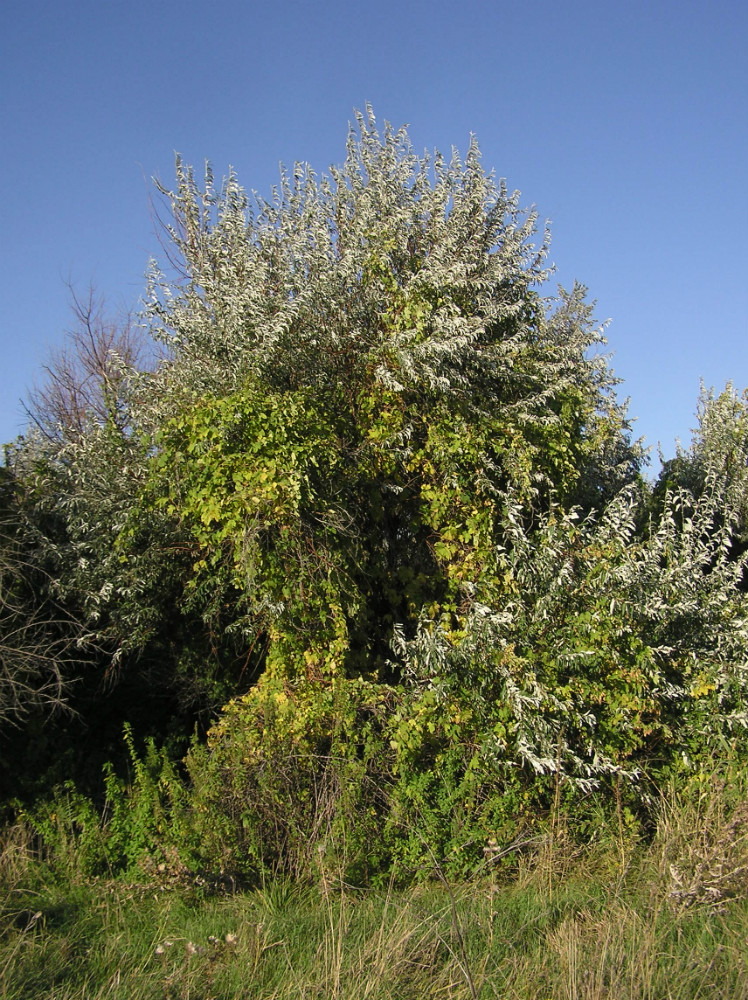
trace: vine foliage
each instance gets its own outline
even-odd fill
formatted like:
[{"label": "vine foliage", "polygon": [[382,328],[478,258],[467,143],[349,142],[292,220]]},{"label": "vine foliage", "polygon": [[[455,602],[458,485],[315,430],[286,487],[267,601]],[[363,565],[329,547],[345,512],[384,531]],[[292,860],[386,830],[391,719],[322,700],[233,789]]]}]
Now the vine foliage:
[{"label": "vine foliage", "polygon": [[[175,771],[164,785],[135,769],[141,804],[159,800],[159,821],[194,864],[248,877],[281,869],[299,875],[339,861],[352,877],[424,868],[434,858],[463,873],[480,863],[486,843],[512,837],[563,795],[572,803],[614,789],[640,806],[660,775],[688,764],[746,726],[746,400],[733,391],[703,395],[692,448],[680,451],[653,489],[640,476],[645,457],[632,435],[583,285],[549,292],[548,237],[513,192],[483,169],[474,139],[464,158],[414,153],[405,130],[379,129],[368,107],[349,131],[345,163],[320,177],[307,165],[283,173],[269,199],[247,195],[233,172],[219,185],[208,167],[202,180],[178,157],[174,190],[162,185],[168,260],[150,265],[144,324],[159,348],[148,371],[124,355],[103,358],[97,369],[113,390],[76,396],[75,429],[29,436],[15,445],[8,472],[21,485],[17,535],[47,579],[45,590],[76,624],[75,642],[112,686],[131,684],[142,704],[168,697],[172,716],[205,726],[184,761],[190,784],[180,791]],[[111,770],[106,781],[120,846],[128,842],[127,823],[144,824],[150,807],[128,809],[126,788]]]}]

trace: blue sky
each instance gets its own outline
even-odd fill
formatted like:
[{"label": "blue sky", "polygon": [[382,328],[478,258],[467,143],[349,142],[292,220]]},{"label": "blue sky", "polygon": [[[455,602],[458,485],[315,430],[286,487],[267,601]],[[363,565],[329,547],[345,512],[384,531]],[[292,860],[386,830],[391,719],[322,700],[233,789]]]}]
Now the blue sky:
[{"label": "blue sky", "polygon": [[137,306],[148,258],[161,252],[149,206],[153,176],[171,182],[175,149],[198,167],[209,158],[219,178],[233,164],[243,185],[265,194],[277,179],[279,161],[307,160],[320,172],[341,160],[352,110],[370,101],[380,122],[407,123],[415,149],[466,150],[471,131],[478,137],[486,167],[494,169],[551,223],[556,280],[569,286],[575,278],[588,285],[600,320],[613,319],[607,331],[622,398],[628,396],[637,434],[672,456],[676,437],[688,442],[701,378],[720,389],[729,378],[741,389],[748,384],[748,7],[743,0],[619,2],[585,0],[380,2],[279,0],[274,4],[235,0],[209,5],[191,0],[47,0],[8,0],[0,22],[0,347],[0,442],[16,436],[24,422],[20,401],[70,321],[68,281],[82,293],[93,283],[112,309]]}]

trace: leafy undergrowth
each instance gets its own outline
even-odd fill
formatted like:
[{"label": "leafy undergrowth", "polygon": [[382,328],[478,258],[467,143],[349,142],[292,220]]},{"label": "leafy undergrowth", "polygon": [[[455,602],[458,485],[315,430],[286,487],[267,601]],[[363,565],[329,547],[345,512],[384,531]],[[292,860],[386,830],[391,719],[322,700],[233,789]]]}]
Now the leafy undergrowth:
[{"label": "leafy undergrowth", "polygon": [[0,905],[0,995],[8,1000],[98,1000],[102,998],[188,1000],[284,1000],[288,998],[403,1000],[428,997],[535,1000],[748,998],[748,804],[735,787],[715,778],[694,783],[688,793],[663,797],[657,830],[646,844],[622,829],[602,830],[594,843],[581,850],[561,822],[511,853],[511,869],[499,869],[510,855],[488,854],[484,873],[470,883],[449,884],[436,869],[433,880],[408,889],[348,890],[331,876],[313,887],[278,881],[246,893],[210,892],[186,875],[153,868],[138,880],[83,880],[39,860],[26,829],[7,830],[3,845]]}]

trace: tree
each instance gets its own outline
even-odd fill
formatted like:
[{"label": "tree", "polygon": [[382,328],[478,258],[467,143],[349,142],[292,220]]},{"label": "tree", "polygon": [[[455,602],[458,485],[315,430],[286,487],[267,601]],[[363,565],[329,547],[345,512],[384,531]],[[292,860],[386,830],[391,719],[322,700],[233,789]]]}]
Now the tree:
[{"label": "tree", "polygon": [[178,158],[175,190],[159,187],[168,207],[168,273],[151,265],[145,320],[164,353],[155,369],[142,371],[121,354],[90,363],[96,389],[83,405],[51,406],[41,425],[61,429],[19,442],[8,469],[23,487],[18,516],[53,596],[80,625],[79,638],[111,683],[130,684],[123,711],[168,703],[169,719],[218,716],[204,744],[193,745],[185,763],[192,782],[185,824],[197,864],[238,871],[307,871],[336,836],[360,859],[370,841],[379,843],[381,866],[419,866],[438,856],[458,871],[476,863],[488,836],[507,835],[559,797],[627,783],[633,801],[641,774],[656,775],[746,725],[746,603],[739,586],[747,558],[733,547],[744,501],[744,409],[728,397],[710,401],[691,452],[679,457],[698,488],[671,482],[653,502],[639,474],[644,457],[631,432],[583,285],[547,295],[546,240],[535,246],[536,216],[482,169],[474,140],[464,160],[415,155],[404,130],[379,133],[369,108],[349,132],[346,162],[321,178],[299,164],[267,201],[244,193],[232,171],[219,188],[208,168],[202,185]]},{"label": "tree", "polygon": [[107,316],[103,300],[90,288],[86,298],[79,297],[71,286],[72,311],[75,322],[60,348],[52,351],[43,369],[44,379],[29,392],[25,408],[34,428],[50,440],[61,442],[82,437],[92,424],[103,424],[111,420],[124,428],[127,420],[127,405],[123,396],[127,381],[136,372],[153,368],[158,356],[145,330],[134,323],[130,313],[116,321]]},{"label": "tree", "polygon": [[484,173],[474,140],[465,160],[414,155],[404,130],[378,133],[370,109],[349,133],[347,162],[320,180],[305,166],[284,175],[271,201],[248,199],[232,172],[219,190],[209,169],[200,189],[191,170],[177,159],[177,188],[160,188],[170,207],[170,262],[183,279],[176,284],[152,267],[149,306],[154,335],[168,346],[172,358],[162,369],[165,389],[151,402],[161,421],[150,483],[154,504],[177,519],[194,549],[192,593],[229,595],[234,620],[221,620],[290,674],[383,669],[396,622],[413,629],[421,609],[434,603],[456,613],[465,599],[491,599],[502,586],[495,559],[496,533],[508,490],[519,497],[531,522],[556,497],[598,504],[636,476],[642,457],[613,394],[615,380],[595,347],[603,342],[581,285],[544,299],[546,244],[532,244],[536,216],[519,209],[519,197]]},{"label": "tree", "polygon": [[696,498],[717,484],[725,509],[725,517],[735,518],[735,539],[740,546],[748,545],[748,390],[739,393],[729,381],[723,391],[717,395],[713,388],[708,390],[702,383],[697,409],[698,426],[694,429],[692,440],[688,448],[678,445],[676,456],[664,462],[654,493],[656,501],[661,501],[667,491],[676,488],[687,489]]}]

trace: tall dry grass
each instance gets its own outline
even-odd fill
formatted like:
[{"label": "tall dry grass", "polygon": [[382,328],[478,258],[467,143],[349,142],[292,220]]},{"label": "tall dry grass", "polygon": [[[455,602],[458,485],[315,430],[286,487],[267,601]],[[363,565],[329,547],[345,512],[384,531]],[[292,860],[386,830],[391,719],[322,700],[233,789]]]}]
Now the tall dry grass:
[{"label": "tall dry grass", "polygon": [[208,895],[186,872],[179,881],[151,873],[136,881],[89,880],[53,867],[23,826],[5,830],[0,855],[0,997],[9,1000],[101,1000],[105,998],[177,1000],[297,1000],[414,1000],[424,998],[527,1000],[707,1000],[748,1000],[748,810],[744,776],[721,770],[661,796],[655,834],[645,842],[612,820],[588,846],[580,847],[560,813],[539,836],[488,853],[484,871],[470,883],[449,884],[435,864],[432,879],[406,889],[351,890],[329,869],[314,887],[279,881],[243,894]]}]

